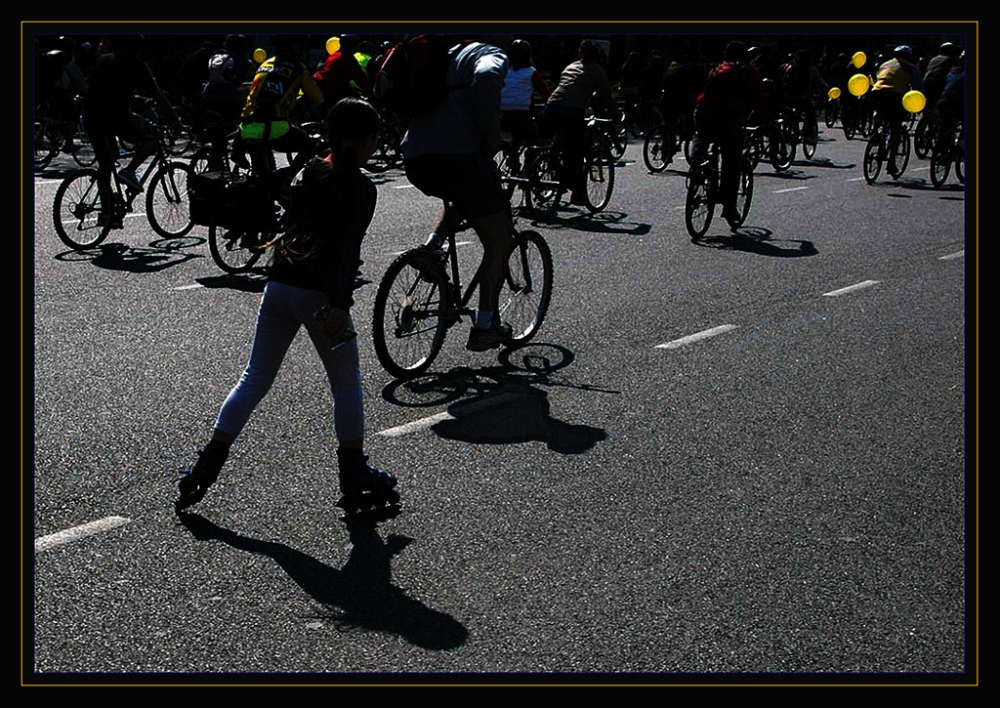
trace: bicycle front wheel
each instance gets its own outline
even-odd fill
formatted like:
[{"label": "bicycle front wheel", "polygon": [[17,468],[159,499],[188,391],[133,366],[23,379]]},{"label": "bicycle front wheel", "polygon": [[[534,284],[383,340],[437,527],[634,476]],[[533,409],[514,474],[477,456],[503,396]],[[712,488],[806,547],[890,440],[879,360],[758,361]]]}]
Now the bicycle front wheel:
[{"label": "bicycle front wheel", "polygon": [[706,169],[698,169],[690,174],[685,205],[685,221],[688,232],[692,238],[699,238],[706,233],[713,219],[714,207],[714,194],[713,179]]},{"label": "bicycle front wheel", "polygon": [[448,277],[439,260],[423,249],[415,249],[399,255],[389,266],[382,278],[375,298],[372,329],[373,343],[379,361],[389,374],[398,378],[412,377],[427,370],[438,355],[448,328],[452,324]]},{"label": "bicycle front wheel", "polygon": [[188,194],[188,178],[191,173],[191,168],[188,164],[178,161],[171,161],[162,167],[154,176],[146,192],[146,210],[148,221],[155,232],[166,239],[183,236],[193,229],[190,213],[190,204]]},{"label": "bicycle front wheel", "polygon": [[602,144],[593,148],[585,158],[586,182],[586,200],[588,210],[594,213],[601,211],[606,208],[610,201],[614,186],[615,168],[615,163],[609,150]]},{"label": "bicycle front wheel", "polygon": [[228,273],[240,273],[251,269],[259,260],[265,251],[264,246],[274,234],[267,234],[240,227],[231,228],[212,224],[209,228],[209,248],[212,258],[221,269]]},{"label": "bicycle front wheel", "polygon": [[81,250],[96,247],[105,239],[110,230],[111,218],[101,220],[101,207],[96,169],[83,168],[64,179],[57,189],[54,200],[53,211],[55,229],[61,241],[72,249]]},{"label": "bicycle front wheel", "polygon": [[550,248],[542,236],[534,231],[523,231],[516,236],[508,257],[504,285],[500,293],[499,310],[501,321],[512,326],[511,345],[521,345],[530,340],[538,331],[547,313],[551,298],[553,277],[553,263]]}]

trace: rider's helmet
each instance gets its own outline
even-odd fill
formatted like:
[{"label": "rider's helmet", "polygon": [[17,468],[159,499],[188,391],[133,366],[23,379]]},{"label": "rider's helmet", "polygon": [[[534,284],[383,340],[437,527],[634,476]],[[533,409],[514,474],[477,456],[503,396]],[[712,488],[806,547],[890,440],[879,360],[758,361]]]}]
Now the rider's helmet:
[{"label": "rider's helmet", "polygon": [[951,42],[944,42],[939,47],[939,54],[957,58],[961,52],[961,48],[957,45]]},{"label": "rider's helmet", "polygon": [[898,45],[893,51],[893,57],[903,59],[910,61],[912,61],[914,56],[914,52],[911,46],[907,45]]},{"label": "rider's helmet", "polygon": [[726,46],[724,52],[724,60],[731,62],[741,62],[746,60],[748,52],[748,46],[745,42],[738,40],[732,40]]},{"label": "rider's helmet", "polygon": [[507,54],[512,63],[524,63],[531,59],[532,52],[531,46],[526,40],[520,39],[515,39],[508,48]]}]

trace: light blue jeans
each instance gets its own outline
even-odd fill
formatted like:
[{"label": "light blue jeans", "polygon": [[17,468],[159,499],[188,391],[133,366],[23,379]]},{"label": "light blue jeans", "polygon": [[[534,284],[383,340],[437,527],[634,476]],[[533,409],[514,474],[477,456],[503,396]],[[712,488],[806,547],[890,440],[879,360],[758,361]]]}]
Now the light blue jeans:
[{"label": "light blue jeans", "polygon": [[[325,293],[269,281],[266,285],[258,310],[252,348],[245,370],[220,409],[215,425],[216,429],[235,437],[241,433],[255,408],[271,388],[282,362],[300,327],[304,325],[323,363],[333,396],[334,428],[338,441],[362,440],[364,432],[363,388],[356,337],[334,350],[312,313],[329,303]],[[348,326],[354,329],[353,318]]]}]

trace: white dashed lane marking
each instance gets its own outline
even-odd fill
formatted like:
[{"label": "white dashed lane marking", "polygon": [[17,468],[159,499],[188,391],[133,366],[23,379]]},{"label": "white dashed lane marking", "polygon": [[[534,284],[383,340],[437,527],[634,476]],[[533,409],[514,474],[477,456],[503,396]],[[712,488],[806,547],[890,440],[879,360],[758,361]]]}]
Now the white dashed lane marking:
[{"label": "white dashed lane marking", "polygon": [[731,331],[737,328],[737,325],[728,324],[715,327],[662,344],[656,345],[655,348],[668,349],[674,349]]},{"label": "white dashed lane marking", "polygon": [[42,551],[96,534],[105,532],[124,525],[131,521],[125,517],[111,516],[45,536],[37,538],[35,542],[35,552]]},{"label": "white dashed lane marking", "polygon": [[867,280],[840,289],[828,292],[823,294],[824,297],[835,297],[847,294],[876,285],[879,281]]}]

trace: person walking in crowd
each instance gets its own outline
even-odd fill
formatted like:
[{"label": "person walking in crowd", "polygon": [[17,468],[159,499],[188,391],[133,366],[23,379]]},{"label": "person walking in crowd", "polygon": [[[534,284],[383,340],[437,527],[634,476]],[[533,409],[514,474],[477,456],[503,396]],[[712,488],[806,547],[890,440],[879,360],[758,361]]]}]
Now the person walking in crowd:
[{"label": "person walking in crowd", "polygon": [[332,153],[325,158],[313,158],[292,182],[288,229],[274,241],[272,261],[258,313],[250,355],[245,370],[218,413],[211,438],[179,480],[178,512],[200,501],[216,481],[233,444],[275,380],[284,357],[300,329],[304,326],[325,369],[333,399],[333,428],[338,443],[337,454],[341,503],[346,509],[365,497],[392,502],[398,500],[395,475],[369,464],[364,445],[363,387],[357,339],[344,336],[354,329],[351,311],[356,270],[360,260],[361,245],[376,208],[377,188],[360,169],[375,150],[380,123],[378,112],[368,103],[348,97],[331,107],[325,119]]}]

